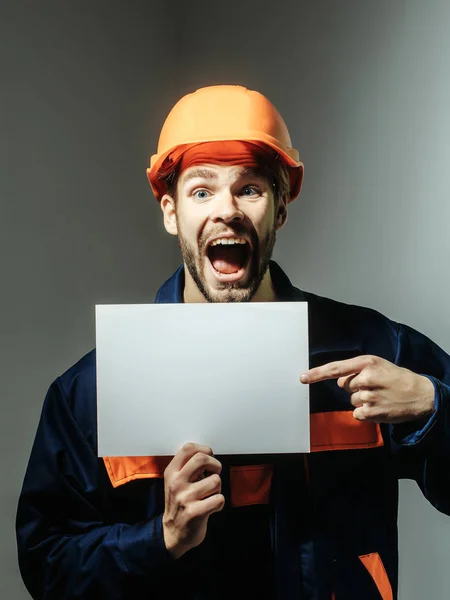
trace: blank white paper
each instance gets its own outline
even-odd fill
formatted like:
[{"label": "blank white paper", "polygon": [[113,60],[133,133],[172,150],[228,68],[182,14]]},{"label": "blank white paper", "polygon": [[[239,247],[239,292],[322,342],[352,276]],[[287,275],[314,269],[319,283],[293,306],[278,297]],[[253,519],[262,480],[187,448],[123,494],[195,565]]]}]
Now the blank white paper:
[{"label": "blank white paper", "polygon": [[209,445],[216,454],[296,453],[310,451],[309,418],[309,386],[299,382],[300,374],[309,368],[307,302],[270,302],[264,303],[246,303],[107,305],[96,305],[98,456],[172,456],[188,441]]}]

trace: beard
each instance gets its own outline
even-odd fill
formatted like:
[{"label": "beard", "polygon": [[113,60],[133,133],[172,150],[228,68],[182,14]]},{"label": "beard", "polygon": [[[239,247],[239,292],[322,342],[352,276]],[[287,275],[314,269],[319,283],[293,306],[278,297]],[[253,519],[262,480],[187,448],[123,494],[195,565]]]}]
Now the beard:
[{"label": "beard", "polygon": [[217,290],[210,289],[205,277],[205,261],[209,259],[206,252],[207,248],[206,236],[200,236],[198,246],[198,252],[191,243],[190,245],[179,229],[178,240],[183,260],[193,280],[201,293],[208,302],[250,302],[257,291],[268,269],[276,239],[276,231],[275,226],[269,231],[263,239],[259,240],[256,232],[235,224],[233,231],[237,237],[241,236],[245,233],[250,234],[252,245],[251,255],[247,266],[249,273],[243,282],[239,281],[234,283],[220,283]]}]

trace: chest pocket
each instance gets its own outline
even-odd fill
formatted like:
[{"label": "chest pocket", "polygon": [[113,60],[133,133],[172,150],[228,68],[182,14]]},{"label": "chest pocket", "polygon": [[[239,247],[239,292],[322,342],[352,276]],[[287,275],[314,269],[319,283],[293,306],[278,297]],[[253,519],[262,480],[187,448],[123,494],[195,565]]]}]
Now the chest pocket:
[{"label": "chest pocket", "polygon": [[260,464],[256,465],[230,466],[230,486],[231,506],[238,507],[262,504],[268,504],[270,495],[273,473],[273,464]]}]

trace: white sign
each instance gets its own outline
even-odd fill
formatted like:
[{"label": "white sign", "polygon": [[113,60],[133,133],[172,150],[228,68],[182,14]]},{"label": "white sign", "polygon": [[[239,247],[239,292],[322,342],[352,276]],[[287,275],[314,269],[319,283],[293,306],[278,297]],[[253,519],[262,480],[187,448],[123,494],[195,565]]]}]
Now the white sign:
[{"label": "white sign", "polygon": [[143,456],[174,455],[183,444],[189,441],[209,445],[215,454],[296,453],[310,451],[309,420],[309,387],[299,381],[300,374],[309,368],[307,303],[303,302],[208,303],[121,305],[96,305],[98,456]]}]

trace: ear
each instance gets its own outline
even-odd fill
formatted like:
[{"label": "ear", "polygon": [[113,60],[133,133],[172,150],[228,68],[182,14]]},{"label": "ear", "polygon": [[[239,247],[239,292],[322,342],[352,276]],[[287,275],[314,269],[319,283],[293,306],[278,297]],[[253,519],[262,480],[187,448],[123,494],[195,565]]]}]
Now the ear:
[{"label": "ear", "polygon": [[178,233],[176,211],[175,205],[175,201],[172,197],[166,194],[161,198],[160,204],[164,217],[164,226],[167,232],[172,235],[177,235]]},{"label": "ear", "polygon": [[287,207],[286,200],[282,199],[279,203],[279,204],[276,217],[275,226],[275,227],[277,231],[283,227],[287,220]]}]

